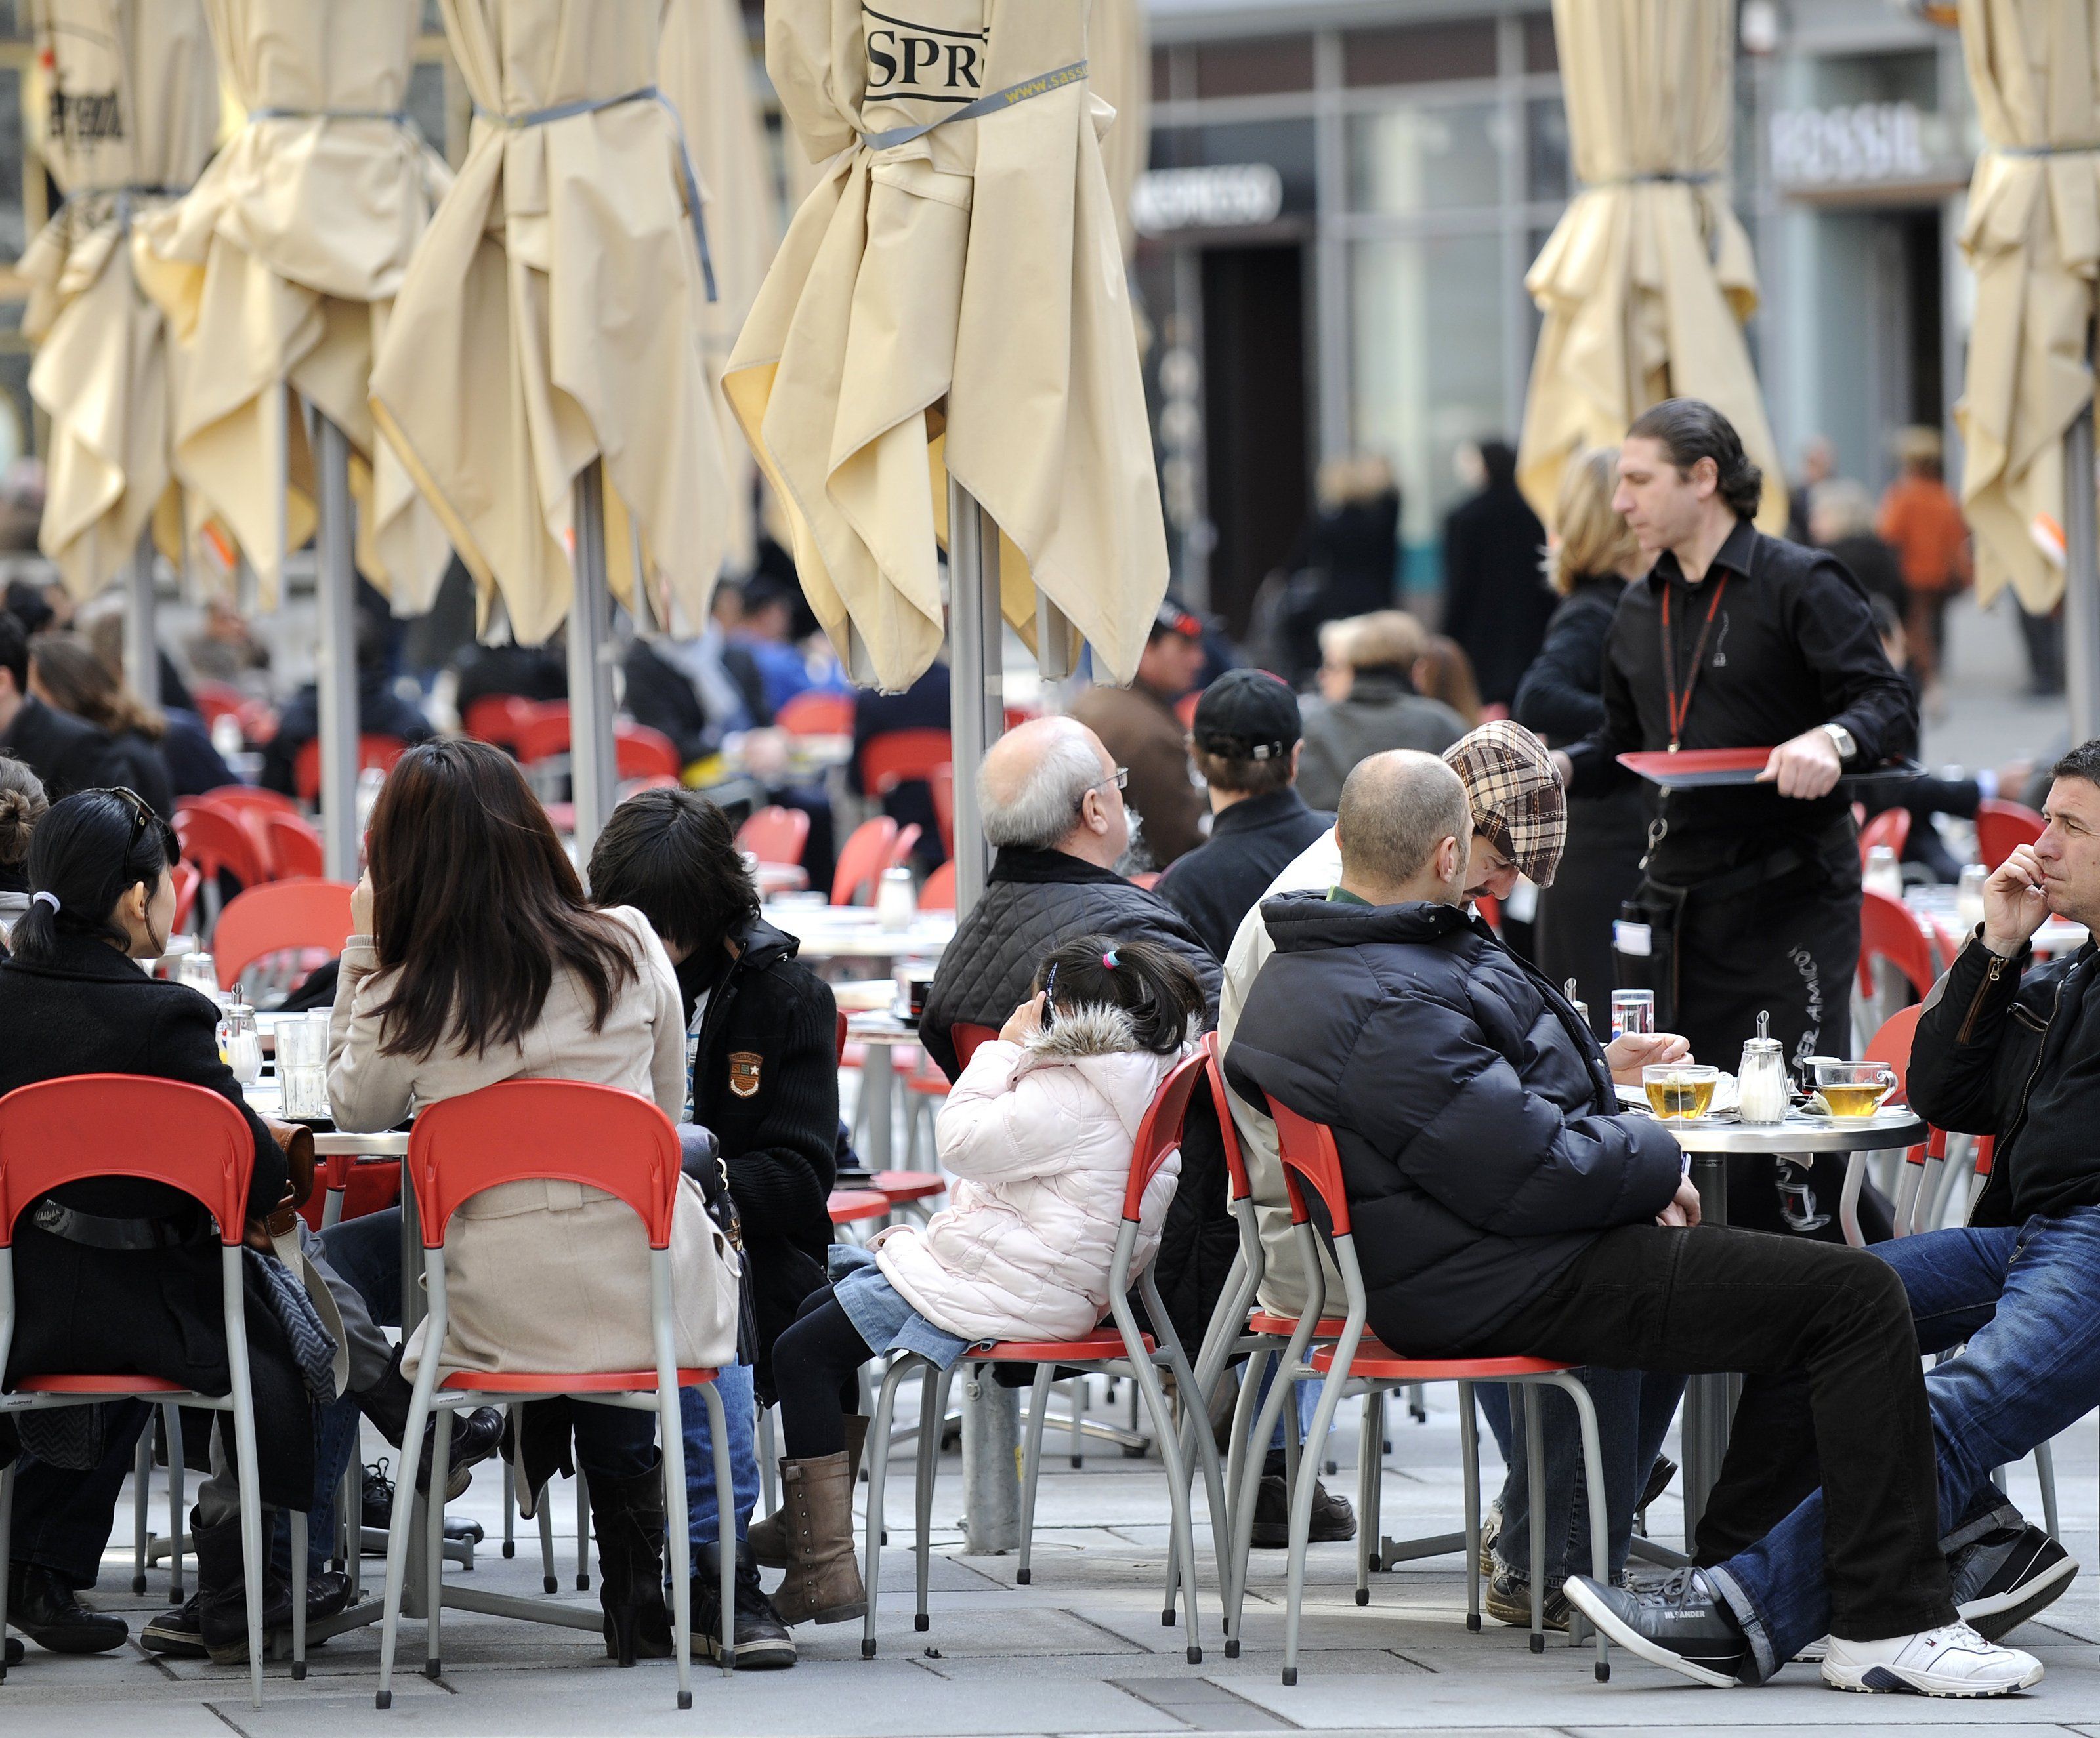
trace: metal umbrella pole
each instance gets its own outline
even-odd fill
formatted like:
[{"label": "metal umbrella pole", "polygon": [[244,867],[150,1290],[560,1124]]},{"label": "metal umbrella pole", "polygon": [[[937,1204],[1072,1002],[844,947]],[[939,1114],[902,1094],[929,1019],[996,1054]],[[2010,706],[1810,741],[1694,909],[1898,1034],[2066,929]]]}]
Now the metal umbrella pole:
[{"label": "metal umbrella pole", "polygon": [[150,524],[143,533],[127,573],[123,642],[126,674],[130,687],[148,706],[157,706],[160,700],[159,660],[156,629],[155,549]]},{"label": "metal umbrella pole", "polygon": [[2063,605],[2064,672],[2073,744],[2100,737],[2100,534],[2096,532],[2096,480],[2093,405],[2089,401],[2066,433],[2064,453],[2066,580]]},{"label": "metal umbrella pole", "polygon": [[610,814],[616,792],[609,598],[602,461],[594,459],[575,482],[574,492],[573,597],[567,629],[567,658],[570,698],[571,796],[578,855],[585,862]]},{"label": "metal umbrella pole", "polygon": [[316,602],[318,620],[316,676],[319,720],[320,826],[325,872],[330,880],[355,882],[360,873],[360,834],[357,794],[360,764],[355,621],[355,510],[350,486],[351,444],[344,431],[315,407],[311,412],[319,474]]},{"label": "metal umbrella pole", "polygon": [[[953,696],[952,720],[957,919],[964,918],[985,891],[990,863],[976,779],[986,752],[1004,728],[1004,642],[1000,609],[999,532],[980,505],[951,474],[949,480],[950,645]],[[974,1555],[1016,1550],[1020,1543],[1019,1392],[995,1384],[986,1365],[973,1365],[965,1373],[961,1406],[966,1549]],[[941,1428],[938,1419],[921,1419],[921,1430]]]}]

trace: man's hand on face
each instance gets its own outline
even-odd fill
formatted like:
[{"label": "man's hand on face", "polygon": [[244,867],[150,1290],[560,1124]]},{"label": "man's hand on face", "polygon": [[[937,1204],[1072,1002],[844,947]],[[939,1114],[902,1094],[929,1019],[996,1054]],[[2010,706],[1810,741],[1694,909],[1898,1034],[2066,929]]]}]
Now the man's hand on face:
[{"label": "man's hand on face", "polygon": [[1983,942],[1995,953],[2007,959],[2018,953],[2050,915],[2041,867],[2032,845],[2017,846],[2003,864],[1988,877],[1984,888]]}]

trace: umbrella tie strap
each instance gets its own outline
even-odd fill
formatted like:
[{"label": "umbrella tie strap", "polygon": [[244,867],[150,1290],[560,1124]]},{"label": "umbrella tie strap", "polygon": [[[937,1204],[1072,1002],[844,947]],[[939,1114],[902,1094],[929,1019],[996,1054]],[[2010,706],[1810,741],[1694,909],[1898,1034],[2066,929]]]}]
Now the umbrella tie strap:
[{"label": "umbrella tie strap", "polygon": [[1680,184],[1698,186],[1709,184],[1718,179],[1718,176],[1712,172],[1683,172],[1665,170],[1639,174],[1580,183],[1580,192],[1652,184]]},{"label": "umbrella tie strap", "polygon": [[708,302],[720,301],[699,182],[679,110],[655,85],[650,85],[617,96],[594,99],[583,99],[514,114],[488,109],[477,102],[472,106],[475,117],[514,130],[541,126],[633,103],[648,100],[659,104],[670,119],[678,150],[679,166],[691,224],[695,233]]},{"label": "umbrella tie strap", "polygon": [[2024,158],[2044,158],[2100,153],[2100,141],[2081,143],[2031,146],[2009,145],[1987,143],[1986,149],[2002,156]]},{"label": "umbrella tie strap", "polygon": [[910,143],[946,126],[996,112],[1070,85],[1084,81],[1088,76],[1089,63],[1083,60],[1048,73],[1012,85],[977,99],[931,122],[873,133],[861,131],[862,142],[871,150],[886,150]]},{"label": "umbrella tie strap", "polygon": [[131,183],[80,188],[67,194],[48,220],[55,223],[90,200],[109,197],[112,201],[112,211],[121,232],[128,232],[133,214],[134,201],[142,199],[180,199],[188,192],[188,188],[152,183]]},{"label": "umbrella tie strap", "polygon": [[302,108],[286,106],[267,106],[249,110],[248,117],[250,121],[310,119],[373,121],[407,127],[414,126],[411,117],[407,110]]}]

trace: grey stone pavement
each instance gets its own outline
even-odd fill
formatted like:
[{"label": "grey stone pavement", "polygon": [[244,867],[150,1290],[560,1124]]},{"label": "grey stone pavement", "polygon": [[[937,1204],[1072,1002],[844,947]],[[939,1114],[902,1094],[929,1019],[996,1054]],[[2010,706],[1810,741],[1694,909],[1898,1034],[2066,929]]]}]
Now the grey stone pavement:
[{"label": "grey stone pavement", "polygon": [[[421,1678],[421,1625],[404,1621],[394,1709],[375,1711],[377,1630],[351,1633],[315,1651],[304,1683],[271,1665],[261,1714],[249,1708],[245,1670],[154,1661],[131,1644],[108,1656],[68,1660],[34,1649],[0,1689],[0,1732],[61,1736],[136,1731],[158,1738],[318,1738],[338,1733],[803,1735],[1108,1734],[1198,1731],[1588,1732],[1784,1728],[1798,1738],[1831,1729],[1905,1729],[2100,1734],[2100,1585],[2093,1575],[2099,1431],[2090,1418],[2058,1442],[2056,1461],[2066,1539],[2083,1564],[2075,1590],[2016,1636],[2047,1662],[2047,1679],[2026,1696],[1990,1704],[1838,1695],[1800,1665],[1759,1690],[1705,1690],[1621,1654],[1608,1685],[1593,1681],[1590,1651],[1555,1643],[1533,1657],[1521,1632],[1489,1622],[1478,1636],[1464,1629],[1462,1565],[1453,1556],[1374,1577],[1369,1608],[1353,1604],[1354,1548],[1326,1545],[1312,1551],[1298,1686],[1281,1687],[1283,1554],[1256,1553],[1243,1657],[1225,1660],[1207,1555],[1202,1589],[1202,1664],[1185,1663],[1184,1633],[1158,1618],[1168,1512],[1157,1460],[1127,1460],[1111,1448],[1070,1471],[1054,1401],[1031,1586],[1015,1586],[1013,1559],[961,1552],[960,1457],[945,1456],[938,1494],[930,1630],[915,1634],[911,1624],[911,1454],[901,1450],[891,1468],[878,1658],[859,1658],[859,1624],[798,1630],[803,1662],[793,1670],[724,1677],[696,1661],[693,1709],[676,1712],[670,1661],[618,1670],[586,1634],[448,1612],[439,1683]],[[1460,1486],[1455,1390],[1432,1388],[1426,1425],[1392,1406],[1383,1490],[1388,1533],[1440,1533],[1458,1525]],[[501,1559],[500,1482],[485,1471],[452,1511],[479,1518],[490,1534],[470,1575],[452,1568],[448,1579],[530,1595],[540,1590],[536,1533],[522,1529],[517,1559]],[[97,1603],[140,1624],[158,1602],[130,1596],[129,1542],[108,1555]],[[575,1569],[571,1496],[557,1487],[557,1564],[568,1588]],[[1354,1493],[1352,1403],[1335,1434],[1341,1488]],[[1674,1540],[1680,1511],[1673,1491],[1650,1517],[1658,1538]],[[2012,1495],[2039,1515],[2031,1465],[2010,1471]],[[1499,1476],[1491,1444],[1484,1449],[1489,1490]],[[367,1586],[377,1589],[383,1565],[366,1562]],[[130,1538],[128,1498],[117,1534]]]}]

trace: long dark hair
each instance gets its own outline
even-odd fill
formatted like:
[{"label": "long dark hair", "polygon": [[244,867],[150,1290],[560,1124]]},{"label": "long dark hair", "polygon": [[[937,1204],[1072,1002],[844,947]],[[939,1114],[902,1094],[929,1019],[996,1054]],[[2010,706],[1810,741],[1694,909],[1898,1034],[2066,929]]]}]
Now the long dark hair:
[{"label": "long dark hair", "polygon": [[389,775],[373,811],[368,859],[373,889],[374,939],[381,969],[399,973],[391,994],[379,1010],[384,1050],[425,1058],[450,1037],[461,1050],[518,1043],[539,1021],[558,966],[576,971],[591,995],[593,1030],[602,1028],[619,989],[638,977],[626,931],[586,903],[580,880],[543,809],[510,757],[494,746],[471,740],[443,740],[410,748]]},{"label": "long dark hair", "polygon": [[1159,1055],[1174,1055],[1200,1024],[1205,1008],[1199,980],[1184,957],[1158,944],[1095,934],[1061,944],[1043,959],[1031,989],[1049,991],[1053,1016],[1091,1005],[1110,1004],[1130,1017],[1140,1048]]},{"label": "long dark hair", "polygon": [[734,828],[721,808],[701,793],[682,789],[658,789],[638,793],[617,805],[595,844],[588,867],[592,897],[600,906],[627,906],[641,911],[658,935],[690,955],[719,954],[723,940],[740,932],[759,915],[760,903],[751,876],[735,844]]},{"label": "long dark hair", "polygon": [[30,642],[29,655],[36,678],[59,708],[117,736],[133,731],[150,740],[158,741],[165,731],[165,717],[138,697],[98,658],[85,638],[71,632],[43,634]]},{"label": "long dark hair", "polygon": [[33,903],[15,924],[9,943],[16,962],[28,966],[51,962],[61,937],[80,937],[109,942],[128,950],[130,937],[111,915],[121,896],[142,882],[152,893],[177,856],[174,838],[166,825],[135,794],[126,790],[99,789],[79,792],[51,806],[37,824],[29,844],[27,866]]}]

